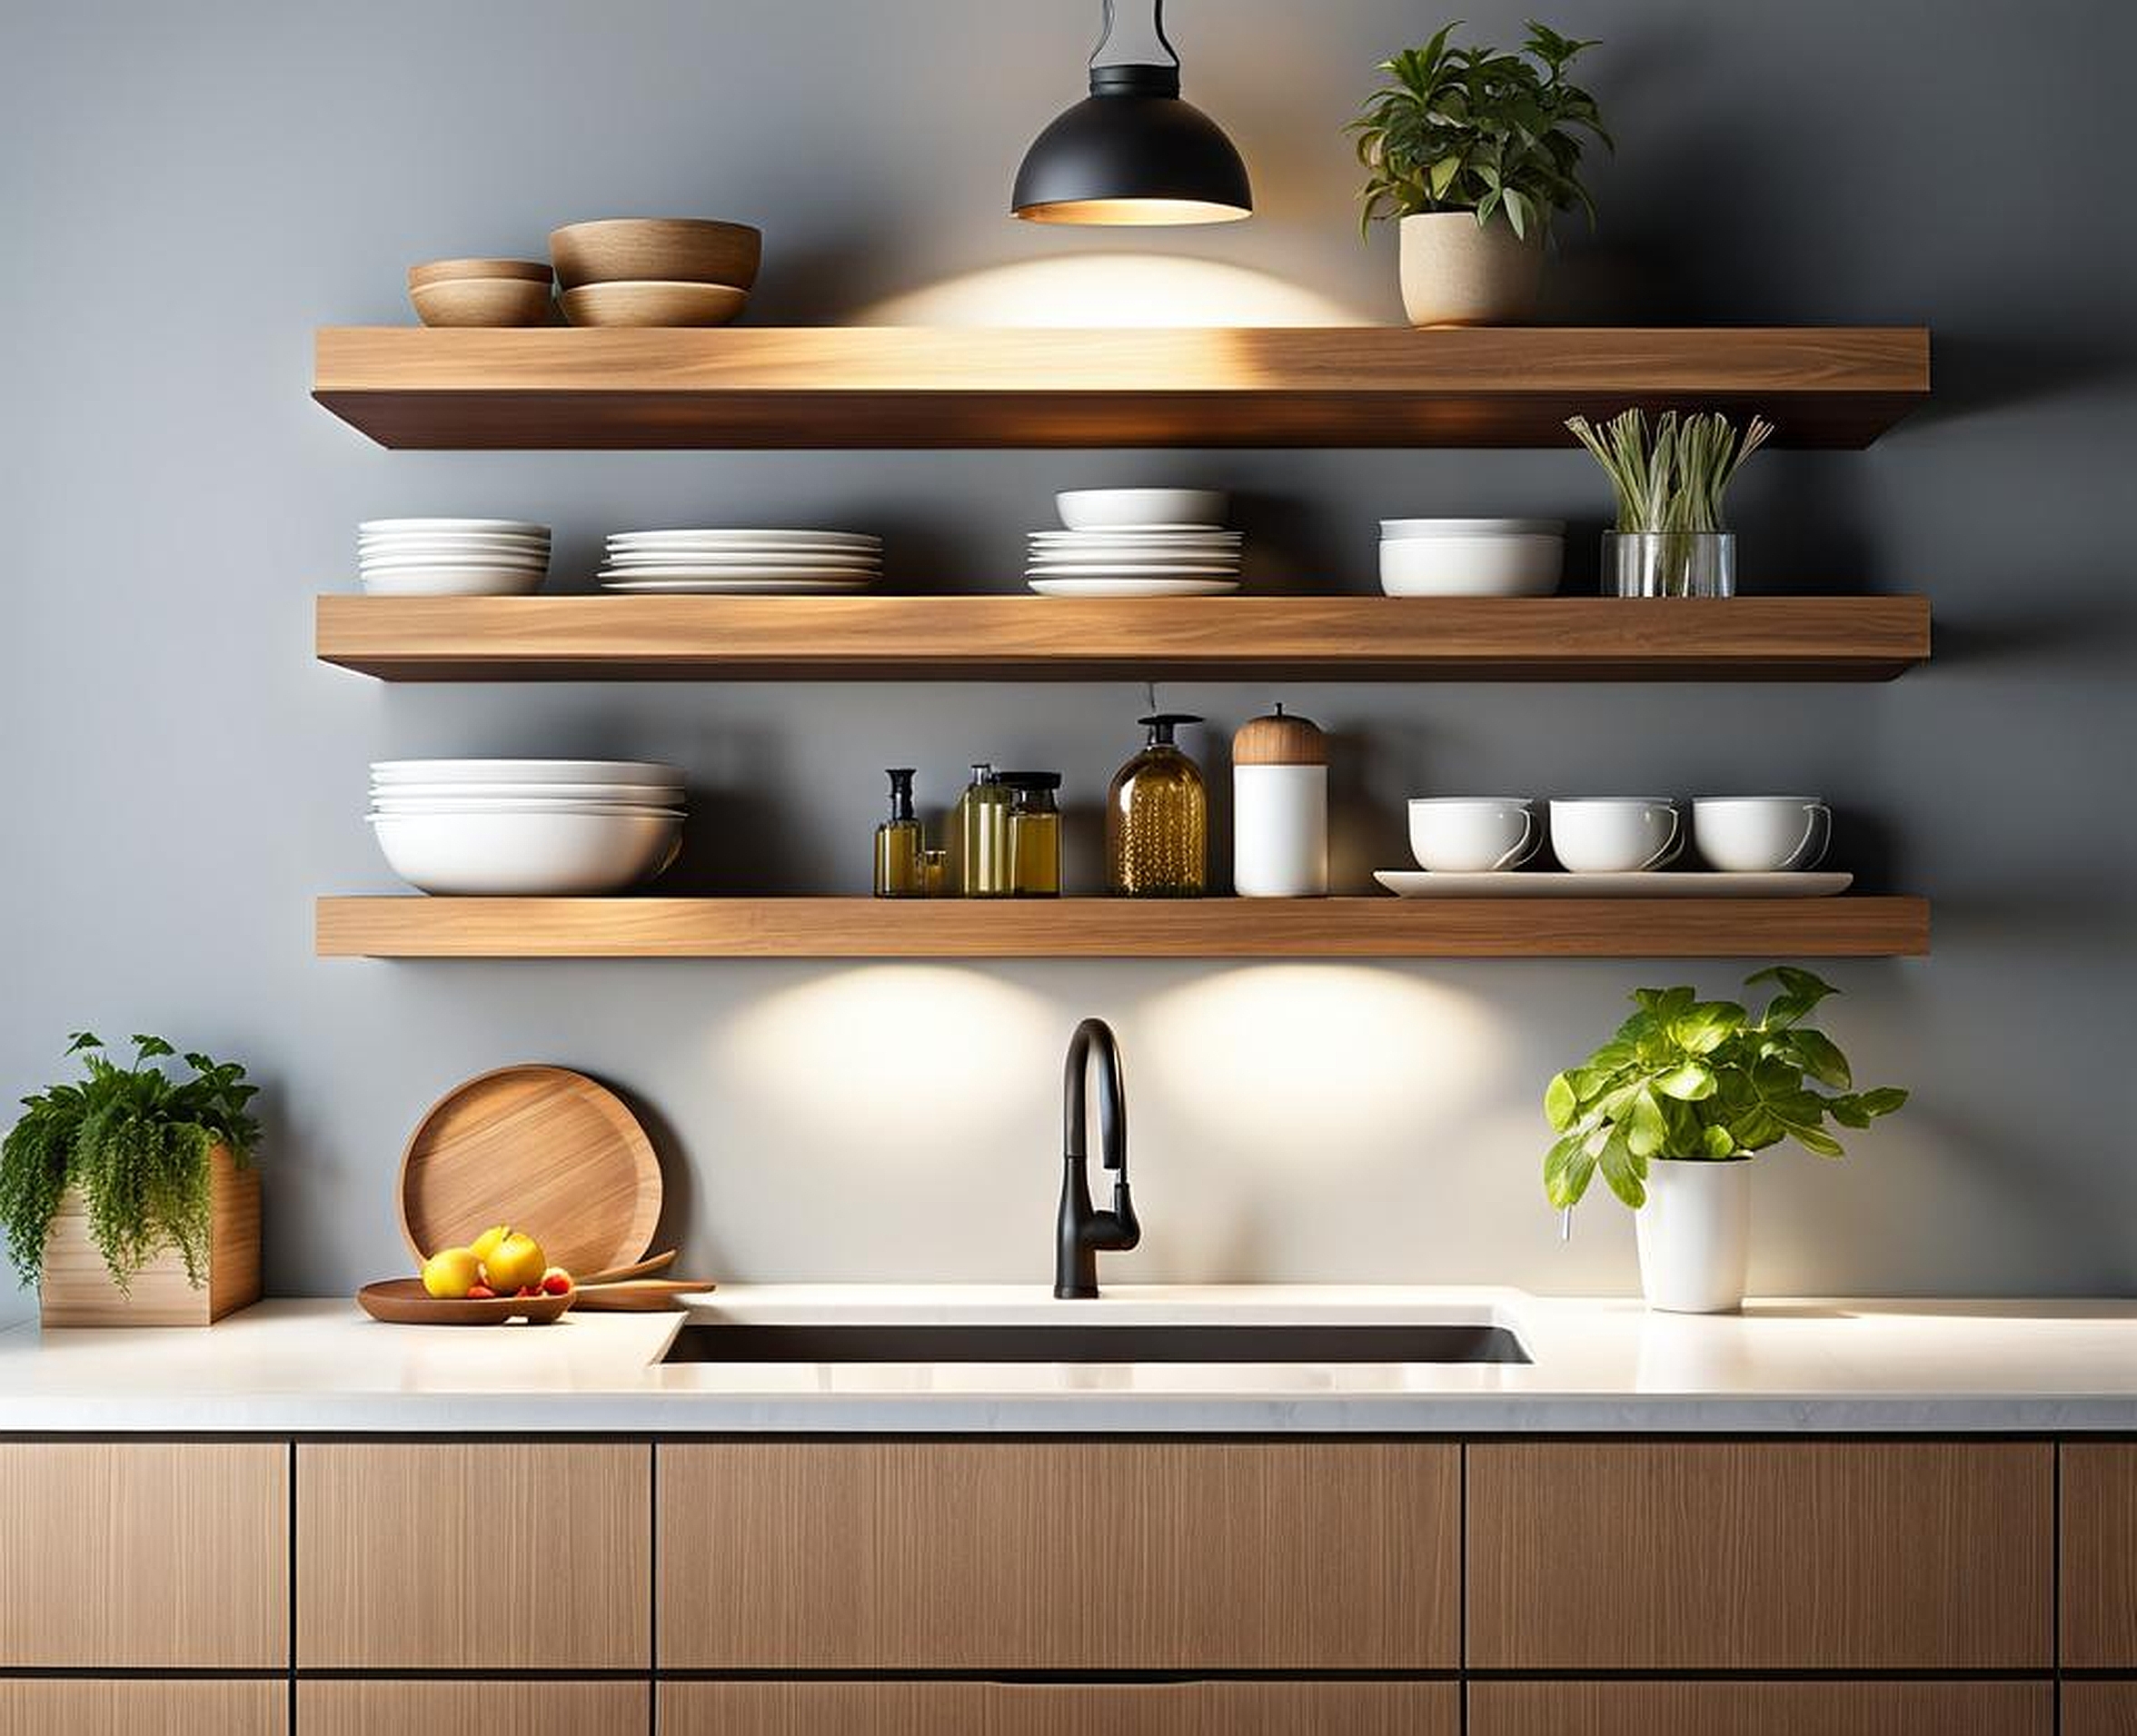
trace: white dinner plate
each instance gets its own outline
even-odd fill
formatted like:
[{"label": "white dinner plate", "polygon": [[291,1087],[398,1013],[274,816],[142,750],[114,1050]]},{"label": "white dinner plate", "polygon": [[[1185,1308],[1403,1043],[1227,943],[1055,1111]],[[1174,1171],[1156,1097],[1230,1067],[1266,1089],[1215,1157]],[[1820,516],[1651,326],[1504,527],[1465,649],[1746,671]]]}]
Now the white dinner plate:
[{"label": "white dinner plate", "polygon": [[1245,532],[1237,531],[1188,531],[1122,530],[1079,531],[1041,529],[1028,533],[1032,541],[1053,543],[1083,544],[1115,542],[1199,546],[1217,544],[1236,545],[1244,541]]},{"label": "white dinner plate", "polygon": [[848,571],[880,571],[881,562],[877,557],[843,554],[814,553],[756,552],[722,555],[701,552],[662,554],[611,551],[606,563],[614,569],[641,568],[654,570],[681,567],[711,570],[738,568]]},{"label": "white dinner plate", "polygon": [[525,555],[502,552],[444,551],[434,553],[359,554],[359,570],[406,569],[411,568],[433,569],[462,568],[492,570],[528,569],[545,571],[551,561],[547,552]]},{"label": "white dinner plate", "polygon": [[1208,562],[1172,564],[1111,563],[1039,563],[1027,568],[1026,578],[1116,579],[1134,578],[1202,579],[1237,579],[1238,568]]},{"label": "white dinner plate", "polygon": [[1381,870],[1374,878],[1389,891],[1408,898],[1810,898],[1834,896],[1847,890],[1854,876],[1845,872],[1804,872],[1735,873],[1688,870],[1586,873],[1555,871],[1448,872],[1415,870]]},{"label": "white dinner plate", "polygon": [[1032,577],[1028,581],[1031,590],[1044,596],[1104,598],[1214,596],[1238,590],[1239,580],[1213,579],[1101,578],[1071,579]]},{"label": "white dinner plate", "polygon": [[750,579],[730,577],[681,579],[603,580],[601,589],[609,592],[651,595],[711,595],[845,594],[869,590],[873,581],[812,578],[782,575]]},{"label": "white dinner plate", "polygon": [[657,568],[604,568],[596,575],[599,581],[640,582],[698,580],[789,580],[866,586],[877,582],[881,575],[874,570],[814,567],[794,568],[721,564],[718,565]]},{"label": "white dinner plate", "polygon": [[826,531],[728,529],[722,530],[683,530],[621,531],[607,538],[610,546],[657,546],[731,547],[738,544],[788,548],[835,547],[867,550],[880,548],[881,537],[871,534]]}]

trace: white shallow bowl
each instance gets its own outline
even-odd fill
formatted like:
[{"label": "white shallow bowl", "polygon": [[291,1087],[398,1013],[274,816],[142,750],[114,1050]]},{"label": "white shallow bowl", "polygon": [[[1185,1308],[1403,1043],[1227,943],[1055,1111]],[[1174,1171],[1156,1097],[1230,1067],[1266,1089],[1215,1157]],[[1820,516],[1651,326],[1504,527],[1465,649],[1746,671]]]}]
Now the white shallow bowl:
[{"label": "white shallow bowl", "polygon": [[546,575],[546,569],[418,568],[392,570],[366,570],[359,578],[365,593],[384,596],[509,596],[528,594],[539,590]]},{"label": "white shallow bowl", "polygon": [[391,533],[504,534],[550,539],[551,527],[528,521],[496,519],[421,517],[361,521],[357,528],[360,535]]},{"label": "white shallow bowl", "polygon": [[1379,521],[1384,541],[1420,537],[1532,534],[1564,537],[1565,521],[1537,519],[1449,518],[1387,519]]},{"label": "white shallow bowl", "polygon": [[1563,534],[1515,532],[1405,536],[1382,541],[1378,553],[1383,592],[1392,597],[1525,597],[1548,595],[1557,590],[1564,569]]},{"label": "white shallow bowl", "polygon": [[1085,531],[1126,528],[1223,528],[1228,516],[1228,497],[1221,491],[1158,488],[1072,490],[1056,494],[1057,508],[1063,524],[1071,530]]},{"label": "white shallow bowl", "polygon": [[605,804],[681,807],[685,794],[682,784],[631,785],[595,781],[550,784],[507,781],[455,783],[448,782],[405,782],[382,785],[374,781],[372,787],[376,800],[462,799],[490,801],[525,800],[589,802]]},{"label": "white shallow bowl", "polygon": [[457,785],[501,783],[554,785],[596,783],[661,787],[680,786],[686,780],[680,768],[656,762],[621,762],[558,759],[411,759],[373,762],[370,768],[373,787],[432,782]]},{"label": "white shallow bowl", "polygon": [[467,896],[588,896],[624,890],[663,871],[680,849],[681,820],[651,813],[570,813],[501,812],[422,815],[373,815],[369,820],[388,864],[405,882],[426,893]]}]

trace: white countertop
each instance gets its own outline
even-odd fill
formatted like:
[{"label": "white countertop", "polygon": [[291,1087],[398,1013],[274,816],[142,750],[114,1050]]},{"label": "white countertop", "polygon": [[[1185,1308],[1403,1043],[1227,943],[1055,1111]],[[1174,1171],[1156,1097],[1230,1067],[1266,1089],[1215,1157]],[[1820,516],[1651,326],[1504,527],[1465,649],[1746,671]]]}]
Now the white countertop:
[{"label": "white countertop", "polygon": [[[1098,1303],[1057,1303],[1043,1289],[1009,1286],[735,1285],[694,1304],[691,1314],[576,1314],[551,1327],[475,1329],[384,1326],[338,1300],[272,1300],[208,1328],[41,1330],[32,1323],[0,1333],[0,1433],[1630,1433],[2065,1432],[2137,1429],[2137,1301],[1756,1301],[1739,1317],[1649,1315],[1636,1301],[1531,1297],[1520,1292],[1342,1286],[1114,1287]],[[750,1323],[1494,1323],[1514,1329],[1534,1361],[1516,1364],[663,1364],[658,1360],[686,1317]]]}]

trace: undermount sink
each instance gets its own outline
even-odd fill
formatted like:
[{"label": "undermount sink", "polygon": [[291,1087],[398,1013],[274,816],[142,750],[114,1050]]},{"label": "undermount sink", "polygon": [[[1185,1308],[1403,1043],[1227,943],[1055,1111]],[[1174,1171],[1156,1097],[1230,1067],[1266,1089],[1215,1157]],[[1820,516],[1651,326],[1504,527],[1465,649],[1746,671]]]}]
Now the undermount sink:
[{"label": "undermount sink", "polygon": [[1531,1360],[1516,1335],[1506,1326],[1474,1323],[1249,1324],[685,1324],[663,1359],[669,1363],[755,1364],[1526,1364]]}]

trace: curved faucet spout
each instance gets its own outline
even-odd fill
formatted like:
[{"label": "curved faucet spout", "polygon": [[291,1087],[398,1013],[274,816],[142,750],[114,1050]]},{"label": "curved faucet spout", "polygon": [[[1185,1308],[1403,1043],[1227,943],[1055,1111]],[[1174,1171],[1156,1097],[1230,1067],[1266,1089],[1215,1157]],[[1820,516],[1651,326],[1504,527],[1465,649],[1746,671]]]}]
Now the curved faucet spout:
[{"label": "curved faucet spout", "polygon": [[[1072,1034],[1065,1066],[1064,1092],[1063,1185],[1058,1219],[1055,1295],[1062,1299],[1094,1299],[1098,1295],[1096,1256],[1099,1251],[1128,1251],[1139,1244],[1140,1227],[1134,1212],[1128,1182],[1126,1098],[1122,1063],[1117,1038],[1104,1020],[1086,1018]],[[1098,1091],[1101,1162],[1115,1176],[1111,1210],[1099,1213],[1092,1205],[1088,1176],[1088,1102],[1090,1065],[1095,1055],[1098,1062]]]}]

